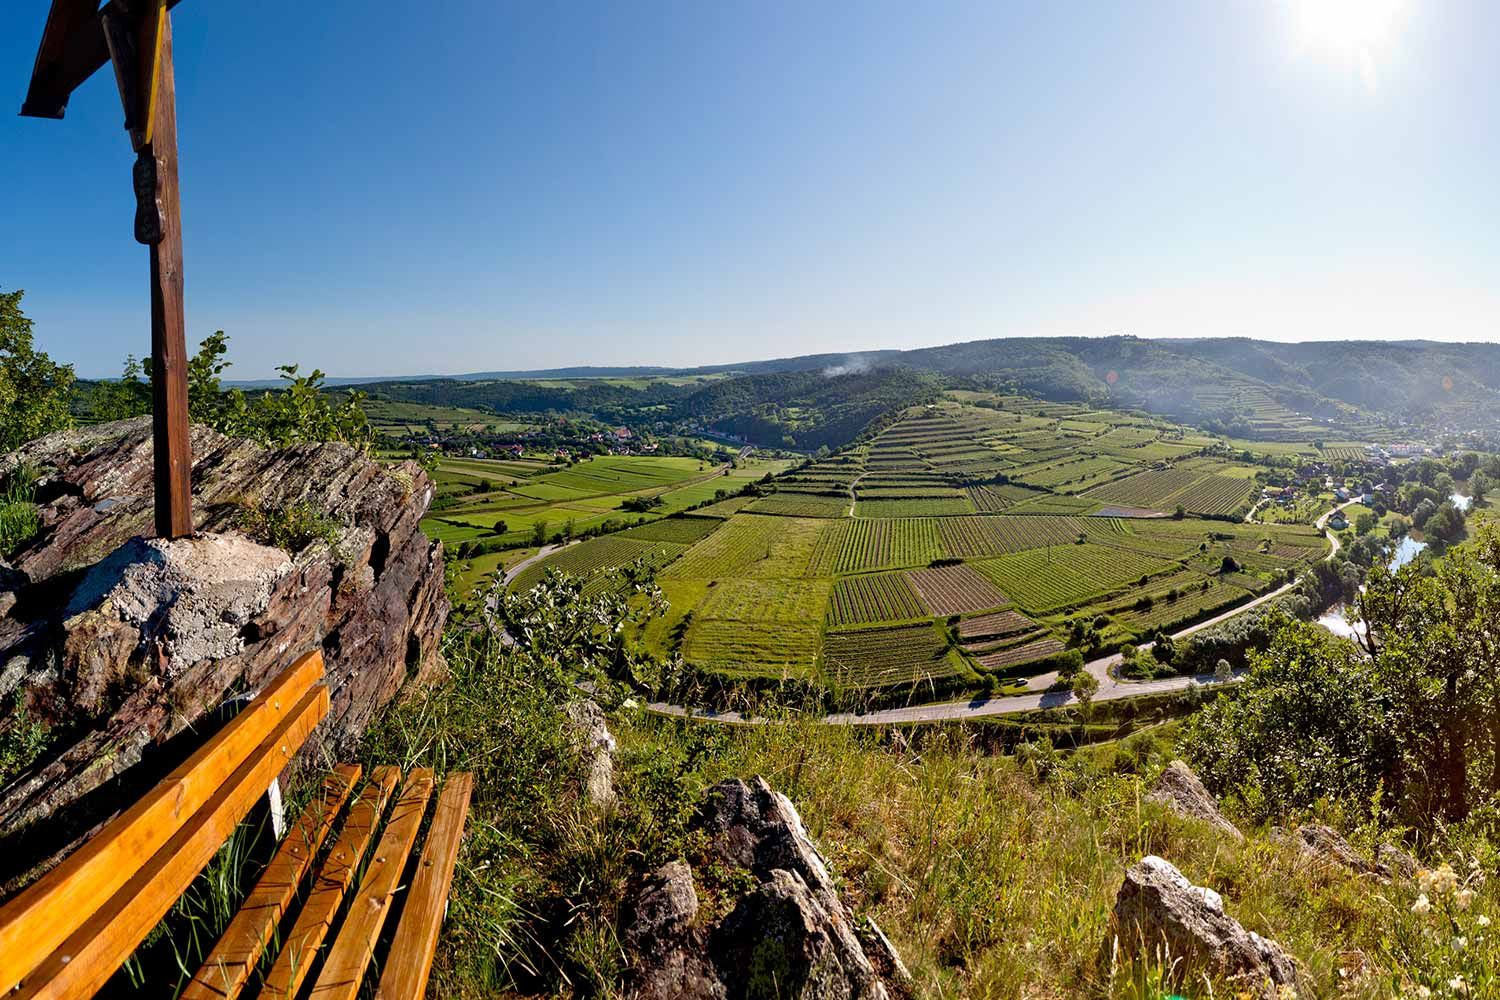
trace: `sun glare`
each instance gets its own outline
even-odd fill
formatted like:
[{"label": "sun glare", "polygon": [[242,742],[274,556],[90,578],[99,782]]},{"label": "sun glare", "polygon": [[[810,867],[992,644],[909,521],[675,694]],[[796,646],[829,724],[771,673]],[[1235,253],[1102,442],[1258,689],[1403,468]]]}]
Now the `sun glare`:
[{"label": "sun glare", "polygon": [[1402,5],[1400,0],[1296,0],[1293,4],[1299,36],[1304,43],[1322,45],[1354,52],[1378,49],[1388,41],[1393,33]]},{"label": "sun glare", "polygon": [[1297,46],[1302,50],[1313,49],[1342,58],[1357,69],[1367,88],[1375,91],[1377,83],[1377,58],[1393,39],[1405,4],[1400,0],[1290,0]]}]

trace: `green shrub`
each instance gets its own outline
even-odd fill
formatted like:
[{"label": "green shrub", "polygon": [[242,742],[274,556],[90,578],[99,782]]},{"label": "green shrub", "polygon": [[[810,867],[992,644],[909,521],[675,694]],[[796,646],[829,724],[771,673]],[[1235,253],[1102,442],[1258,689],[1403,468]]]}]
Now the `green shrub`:
[{"label": "green shrub", "polygon": [[299,553],[314,541],[323,541],[332,546],[338,541],[340,526],[338,521],[304,501],[286,506],[264,507],[246,503],[239,506],[236,524],[246,535],[263,544],[273,546],[294,554]]}]

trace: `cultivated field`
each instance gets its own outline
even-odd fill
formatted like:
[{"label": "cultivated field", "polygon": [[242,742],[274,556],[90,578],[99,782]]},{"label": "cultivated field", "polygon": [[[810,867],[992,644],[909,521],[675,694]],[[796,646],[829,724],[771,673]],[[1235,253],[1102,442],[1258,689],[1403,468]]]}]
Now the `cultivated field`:
[{"label": "cultivated field", "polygon": [[936,520],[925,519],[844,519],[829,527],[820,540],[812,559],[811,575],[828,575],[863,572],[876,569],[925,565],[941,556]]},{"label": "cultivated field", "polygon": [[1041,613],[1082,606],[1147,577],[1176,570],[1180,564],[1128,550],[1091,543],[1034,550],[977,562],[972,565],[1012,598],[1015,603],[1028,612]]},{"label": "cultivated field", "polygon": [[961,564],[911,571],[906,575],[932,615],[943,617],[968,613],[999,607],[1009,603],[1008,599],[988,580],[968,565]]},{"label": "cultivated field", "polygon": [[930,623],[899,627],[829,632],[825,640],[825,672],[839,689],[869,689],[898,686],[904,687],[961,676],[966,670],[956,652],[950,650],[945,639]]},{"label": "cultivated field", "polygon": [[1087,492],[1088,497],[1108,503],[1170,511],[1179,505],[1192,513],[1214,516],[1231,516],[1246,510],[1256,489],[1252,480],[1193,469],[1166,468],[1145,471]]},{"label": "cultivated field", "polygon": [[[1088,656],[1208,617],[1282,583],[1288,571],[1323,557],[1327,542],[1311,527],[1247,524],[1234,519],[1260,487],[1255,466],[1239,463],[1212,439],[1146,416],[981,393],[914,409],[871,439],[782,475],[765,494],[721,500],[683,517],[660,517],[678,507],[652,508],[651,521],[555,555],[523,575],[523,586],[552,564],[586,574],[591,588],[624,578],[618,568],[646,558],[672,606],[665,622],[642,636],[654,651],[679,654],[695,668],[729,677],[821,679],[837,690],[913,698],[980,685],[986,672],[1010,677],[1039,672],[1065,645],[1073,619],[1097,621],[1099,644]],[[720,471],[655,464],[625,474],[606,463],[597,469],[533,472],[514,485],[504,477],[527,470],[473,470],[458,490],[473,490],[492,518],[522,518],[545,496],[549,518],[564,510],[618,518],[619,493],[596,497],[588,491],[627,488],[704,497],[761,473],[725,481]],[[458,506],[440,514],[482,526],[482,518]],[[639,485],[670,474],[688,479]],[[1239,569],[1224,573],[1228,556]]]},{"label": "cultivated field", "polygon": [[840,578],[834,586],[828,616],[828,623],[834,627],[876,622],[908,620],[925,617],[928,613],[904,574],[899,572],[885,572]]},{"label": "cultivated field", "polygon": [[1032,516],[984,516],[942,519],[939,524],[944,556],[950,557],[973,558],[1001,555],[1040,547],[1076,544],[1080,536],[1089,537],[1122,534],[1125,530],[1123,523],[1115,519],[1036,515]]},{"label": "cultivated field", "polygon": [[829,525],[825,521],[743,513],[733,517],[719,529],[695,546],[680,560],[667,570],[667,575],[689,578],[718,579],[733,577],[797,578],[805,575],[819,537]]}]

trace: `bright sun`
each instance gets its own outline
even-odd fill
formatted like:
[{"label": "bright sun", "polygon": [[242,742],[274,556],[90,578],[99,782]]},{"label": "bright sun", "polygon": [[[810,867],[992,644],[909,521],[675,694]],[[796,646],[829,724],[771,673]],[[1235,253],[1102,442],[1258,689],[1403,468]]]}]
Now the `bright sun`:
[{"label": "bright sun", "polygon": [[1354,63],[1367,86],[1373,90],[1375,86],[1375,65],[1377,57],[1393,40],[1404,5],[1402,0],[1290,0],[1298,48],[1318,49],[1344,58]]},{"label": "bright sun", "polygon": [[1390,39],[1402,6],[1401,0],[1293,0],[1297,29],[1302,41],[1311,44],[1320,44],[1356,52],[1377,49]]}]

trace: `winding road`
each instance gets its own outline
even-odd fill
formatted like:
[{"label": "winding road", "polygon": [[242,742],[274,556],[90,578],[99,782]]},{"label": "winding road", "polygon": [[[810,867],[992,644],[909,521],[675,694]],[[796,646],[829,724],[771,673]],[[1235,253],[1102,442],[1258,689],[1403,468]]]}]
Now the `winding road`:
[{"label": "winding road", "polygon": [[[1033,678],[1026,694],[993,697],[979,696],[966,700],[933,703],[855,713],[835,713],[824,716],[821,721],[828,725],[884,725],[956,721],[1014,714],[1064,706],[1076,700],[1069,690],[1045,690],[1057,680],[1055,672]],[[1112,671],[1123,661],[1118,653],[1085,663],[1085,669],[1099,680],[1099,688],[1092,701],[1108,701],[1183,690],[1192,685],[1214,683],[1213,675],[1163,678],[1147,681],[1128,681],[1117,678]],[[764,720],[735,712],[689,707],[660,702],[646,703],[647,710],[660,715],[737,724],[755,724]],[[1173,633],[1172,639],[1183,638],[1225,621],[1288,593],[1296,584],[1290,583],[1226,612]],[[1360,501],[1354,498],[1330,509],[1317,519],[1316,526],[1322,530],[1332,546],[1323,561],[1331,560],[1340,548],[1339,538],[1325,527],[1333,514]]]}]

